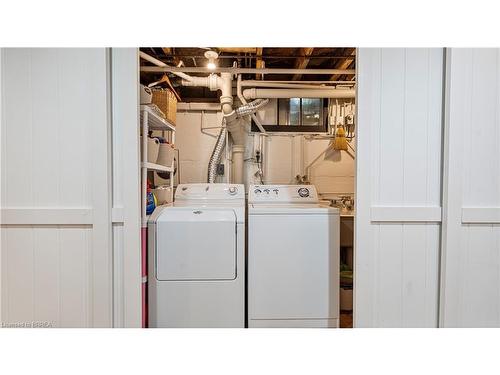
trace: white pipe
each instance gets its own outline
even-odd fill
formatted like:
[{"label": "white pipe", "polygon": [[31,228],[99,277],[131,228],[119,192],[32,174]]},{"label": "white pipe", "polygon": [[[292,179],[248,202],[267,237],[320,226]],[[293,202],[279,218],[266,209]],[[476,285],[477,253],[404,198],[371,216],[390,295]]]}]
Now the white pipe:
[{"label": "white pipe", "polygon": [[220,103],[221,101],[222,110],[224,115],[228,115],[233,112],[232,103],[233,105],[232,86],[232,75],[229,73],[221,73],[221,75],[212,74],[206,77],[191,77],[190,76],[191,80],[182,80],[181,83],[184,86],[208,87],[211,91],[215,91],[220,90],[221,92]]},{"label": "white pipe", "polygon": [[304,69],[282,68],[246,68],[224,67],[216,67],[214,70],[203,67],[181,67],[163,66],[161,67],[141,66],[139,71],[148,72],[170,72],[174,73],[178,72],[193,73],[205,73],[209,74],[214,73],[249,74],[293,74],[312,75],[310,74],[319,75],[331,75],[335,74],[342,75],[352,75],[356,74],[356,69]]},{"label": "white pipe", "polygon": [[253,89],[247,89],[242,92],[245,99],[270,98],[355,98],[355,90],[351,89],[331,89],[329,90],[323,89],[261,89],[251,88]]},{"label": "white pipe", "polygon": [[222,110],[224,115],[228,115],[234,111],[232,107],[233,103],[232,88],[232,73],[221,73],[220,79],[218,81],[218,86],[221,91],[221,95],[220,100],[222,106]]},{"label": "white pipe", "polygon": [[[139,55],[140,57],[154,64],[158,67],[165,68],[170,68],[170,66],[169,66],[160,60],[157,59],[141,51],[140,50]],[[188,81],[192,80],[193,77],[190,76],[182,72],[176,71],[178,72],[171,72],[174,74]]]},{"label": "white pipe", "polygon": [[236,184],[243,184],[243,173],[245,145],[234,145],[233,143],[232,150],[232,182]]},{"label": "white pipe", "polygon": [[324,86],[309,84],[303,84],[298,81],[294,81],[298,83],[292,83],[293,81],[286,83],[276,83],[264,81],[242,81],[241,84],[242,87],[263,87],[278,88],[311,89],[331,89],[335,87],[329,86]]},{"label": "white pipe", "polygon": [[[241,74],[239,74],[237,80],[237,95],[240,100],[244,105],[248,104],[248,103],[242,93],[241,87],[241,82],[242,82],[241,78]],[[266,133],[266,131],[258,119],[256,115],[257,114],[252,114],[251,116],[261,133]]]},{"label": "white pipe", "polygon": [[355,85],[357,81],[348,80],[350,81],[341,81],[309,80],[292,81],[288,80],[268,80],[264,81],[254,80],[244,80],[246,81],[242,81],[242,83],[247,83],[246,86],[253,86],[253,83],[257,82],[264,83],[287,83],[310,84],[319,84],[334,85],[338,84],[347,85]]}]

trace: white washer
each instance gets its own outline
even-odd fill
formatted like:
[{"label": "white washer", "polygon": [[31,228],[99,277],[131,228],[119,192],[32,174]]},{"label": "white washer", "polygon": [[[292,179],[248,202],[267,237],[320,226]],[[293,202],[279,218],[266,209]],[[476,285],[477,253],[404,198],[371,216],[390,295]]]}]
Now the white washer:
[{"label": "white washer", "polygon": [[317,192],[313,185],[250,185],[248,200],[248,327],[338,327],[339,323],[339,213],[338,209],[319,204]]},{"label": "white washer", "polygon": [[148,277],[149,287],[149,326],[154,327],[244,327],[245,321],[245,194],[243,185],[219,184],[182,184],[177,187],[174,204],[157,208],[152,215],[148,223],[149,259]]}]

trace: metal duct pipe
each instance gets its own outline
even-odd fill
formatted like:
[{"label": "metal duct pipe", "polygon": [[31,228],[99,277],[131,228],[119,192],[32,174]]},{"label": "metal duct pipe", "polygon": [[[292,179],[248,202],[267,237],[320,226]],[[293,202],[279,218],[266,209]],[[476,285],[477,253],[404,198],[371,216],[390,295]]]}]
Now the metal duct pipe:
[{"label": "metal duct pipe", "polygon": [[233,145],[244,145],[246,140],[247,132],[244,126],[244,124],[237,120],[245,116],[249,115],[253,115],[257,110],[266,105],[270,101],[267,99],[257,99],[245,105],[240,106],[240,107],[233,111],[228,115],[225,116],[228,130],[230,132],[233,139]]},{"label": "metal duct pipe", "polygon": [[269,99],[257,99],[245,105],[239,107],[235,110],[237,117],[241,117],[249,115],[256,112],[262,107],[268,104],[269,103]]},{"label": "metal duct pipe", "polygon": [[355,98],[355,90],[353,89],[303,89],[259,89],[254,88],[243,90],[243,95],[246,99],[269,98]]},{"label": "metal duct pipe", "polygon": [[224,150],[226,138],[226,128],[224,127],[225,121],[223,117],[222,124],[222,128],[220,131],[210,158],[208,166],[208,174],[207,179],[208,183],[213,183],[215,182],[217,167],[220,161],[222,155],[222,151]]}]

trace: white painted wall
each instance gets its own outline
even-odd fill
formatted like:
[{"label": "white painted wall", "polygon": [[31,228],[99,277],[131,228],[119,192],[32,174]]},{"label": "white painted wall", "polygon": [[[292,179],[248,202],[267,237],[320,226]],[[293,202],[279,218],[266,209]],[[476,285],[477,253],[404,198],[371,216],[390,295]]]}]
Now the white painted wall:
[{"label": "white painted wall", "polygon": [[1,85],[2,114],[1,123],[2,154],[1,160],[1,319],[6,324],[42,322],[59,327],[111,327],[113,318],[111,208],[111,179],[109,51],[105,49],[1,49],[2,80]]},{"label": "white painted wall", "polygon": [[446,123],[444,211],[441,305],[440,325],[446,327],[500,327],[500,117],[500,49],[450,49],[447,54]]},{"label": "white painted wall", "polygon": [[[354,161],[348,154],[335,151],[328,147],[330,140],[313,140],[308,136],[293,134],[280,134],[276,133],[265,138],[263,150],[264,164],[264,182],[271,184],[295,184],[295,175],[306,175],[306,167],[314,161],[310,169],[310,182],[316,184],[319,192],[328,196],[354,192],[354,174],[355,166]],[[208,163],[219,129],[206,129],[220,126],[222,117],[221,112],[181,111],[177,113],[176,147],[180,149],[181,171],[181,182],[186,183],[202,182],[206,181]],[[254,176],[258,166],[250,159],[254,156],[254,152],[259,146],[259,136],[250,135],[247,143],[245,180],[250,183],[260,183],[259,179]],[[226,181],[230,170],[230,161],[226,157],[223,161],[226,165],[226,175],[218,181]],[[201,131],[202,121],[204,130],[205,134]],[[265,116],[265,111],[262,112],[258,115]],[[322,152],[329,148],[327,152]]]},{"label": "white painted wall", "polygon": [[[213,111],[178,111],[176,123],[176,146],[179,150],[180,162],[180,183],[186,183],[207,182],[208,163],[219,132],[222,120],[222,113]],[[225,165],[225,176],[217,178],[217,182],[225,182],[230,171],[230,163],[226,157],[222,161]]]},{"label": "white painted wall", "polygon": [[355,309],[354,324],[358,327],[436,327],[438,323],[439,262],[441,206],[441,149],[443,86],[443,49],[358,49],[357,59],[358,103],[356,240],[355,247]]}]

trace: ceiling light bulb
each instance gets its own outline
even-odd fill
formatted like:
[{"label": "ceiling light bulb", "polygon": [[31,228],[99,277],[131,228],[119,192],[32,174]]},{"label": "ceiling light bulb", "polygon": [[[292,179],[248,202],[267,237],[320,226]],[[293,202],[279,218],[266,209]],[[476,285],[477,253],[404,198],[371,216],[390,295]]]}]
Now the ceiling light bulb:
[{"label": "ceiling light bulb", "polygon": [[215,70],[216,69],[216,65],[215,62],[218,57],[218,54],[214,51],[213,51],[209,50],[211,51],[206,51],[204,54],[205,58],[207,58],[208,59],[207,68],[211,70]]},{"label": "ceiling light bulb", "polygon": [[215,70],[216,66],[216,65],[213,59],[210,59],[207,65],[207,68],[211,70]]}]

